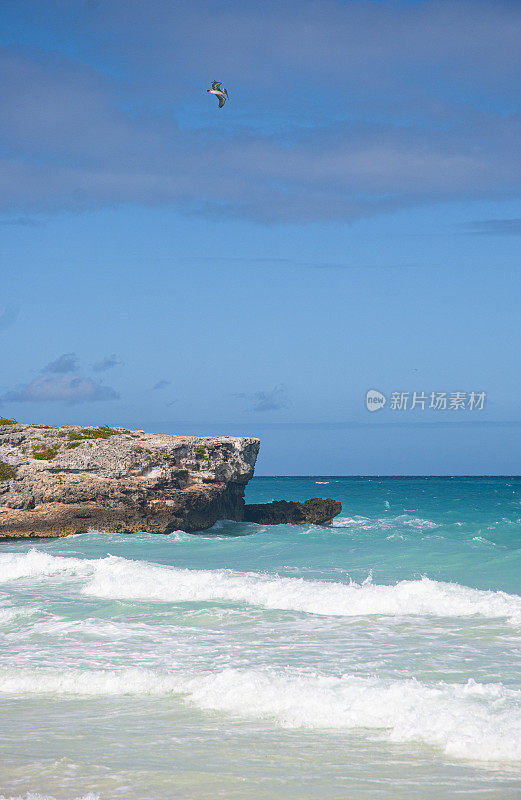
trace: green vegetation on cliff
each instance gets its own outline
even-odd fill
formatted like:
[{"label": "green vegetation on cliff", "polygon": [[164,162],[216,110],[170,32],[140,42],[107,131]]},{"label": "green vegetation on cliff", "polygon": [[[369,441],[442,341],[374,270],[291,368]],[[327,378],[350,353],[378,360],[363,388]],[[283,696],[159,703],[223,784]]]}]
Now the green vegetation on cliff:
[{"label": "green vegetation on cliff", "polygon": [[93,428],[83,428],[77,431],[70,431],[68,435],[69,441],[82,441],[92,439],[107,439],[114,435],[121,435],[123,431],[116,430],[106,425],[91,429]]},{"label": "green vegetation on cliff", "polygon": [[39,460],[53,460],[58,453],[59,449],[59,445],[54,445],[39,450],[33,449],[32,452],[32,457]]},{"label": "green vegetation on cliff", "polygon": [[203,460],[206,459],[206,448],[202,445],[195,447],[195,457],[197,461]]},{"label": "green vegetation on cliff", "polygon": [[0,461],[0,481],[4,481],[12,479],[16,476],[15,470],[8,464],[6,462]]}]

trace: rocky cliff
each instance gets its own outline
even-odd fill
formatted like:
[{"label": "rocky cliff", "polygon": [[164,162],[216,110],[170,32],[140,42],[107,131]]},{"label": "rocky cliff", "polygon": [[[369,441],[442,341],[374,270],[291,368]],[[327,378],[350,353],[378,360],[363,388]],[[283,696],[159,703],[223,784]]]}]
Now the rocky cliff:
[{"label": "rocky cliff", "polygon": [[214,437],[205,438],[154,434],[104,426],[96,428],[83,428],[76,426],[55,427],[19,424],[9,420],[0,420],[0,538],[23,537],[51,537],[83,532],[90,528],[120,532],[143,531],[165,533],[175,530],[193,531],[206,529],[220,519],[242,520],[244,512],[244,487],[252,476],[260,444],[256,438]]}]

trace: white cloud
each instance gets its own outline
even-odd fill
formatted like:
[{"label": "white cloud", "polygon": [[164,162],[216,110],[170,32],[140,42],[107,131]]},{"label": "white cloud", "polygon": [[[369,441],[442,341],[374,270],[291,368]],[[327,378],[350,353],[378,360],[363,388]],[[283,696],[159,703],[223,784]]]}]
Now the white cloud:
[{"label": "white cloud", "polygon": [[65,353],[60,356],[49,364],[41,371],[45,373],[51,372],[52,373],[64,373],[75,372],[78,367],[78,360],[75,353]]},{"label": "white cloud", "polygon": [[96,382],[91,379],[77,375],[68,376],[64,375],[56,376],[45,375],[34,379],[28,383],[6,393],[1,399],[5,402],[42,402],[61,401],[72,404],[87,402],[119,399],[119,395],[114,389]]}]

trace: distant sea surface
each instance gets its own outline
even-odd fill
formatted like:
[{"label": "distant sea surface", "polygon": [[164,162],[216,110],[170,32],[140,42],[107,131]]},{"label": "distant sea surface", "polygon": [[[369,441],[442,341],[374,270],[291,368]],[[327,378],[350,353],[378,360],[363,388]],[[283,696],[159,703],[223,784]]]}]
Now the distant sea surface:
[{"label": "distant sea surface", "polygon": [[342,500],[343,510],[332,527],[267,526],[223,521],[202,535],[112,535],[97,532],[60,539],[11,542],[0,546],[0,798],[118,800],[299,799],[383,798],[387,800],[518,800],[521,796],[521,478],[255,478],[246,489],[249,503],[320,496]]}]

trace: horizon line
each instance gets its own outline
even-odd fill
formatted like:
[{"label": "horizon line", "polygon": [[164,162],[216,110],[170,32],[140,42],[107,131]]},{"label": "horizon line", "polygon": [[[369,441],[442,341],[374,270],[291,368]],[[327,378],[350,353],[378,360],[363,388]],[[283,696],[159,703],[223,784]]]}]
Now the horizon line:
[{"label": "horizon line", "polygon": [[381,479],[420,478],[436,478],[441,479],[472,478],[479,479],[488,478],[521,479],[521,474],[423,474],[354,474],[334,475],[316,474],[298,475],[294,474],[264,475],[256,475],[254,474],[250,480],[257,478],[296,478],[300,479],[309,478],[323,478],[336,479],[349,478],[370,479],[377,478]]}]

